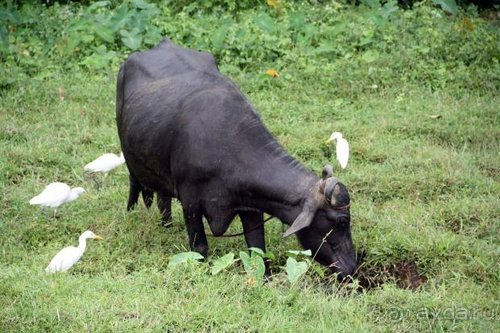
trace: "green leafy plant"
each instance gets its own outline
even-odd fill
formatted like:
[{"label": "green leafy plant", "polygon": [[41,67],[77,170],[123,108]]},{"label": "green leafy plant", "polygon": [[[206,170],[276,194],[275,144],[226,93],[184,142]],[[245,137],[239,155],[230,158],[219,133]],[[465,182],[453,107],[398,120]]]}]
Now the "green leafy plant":
[{"label": "green leafy plant", "polygon": [[204,259],[204,257],[200,254],[196,252],[188,251],[190,252],[184,252],[173,255],[170,259],[168,265],[168,267],[175,267],[180,264],[193,263],[198,263],[199,261]]},{"label": "green leafy plant", "polygon": [[211,275],[215,275],[224,270],[228,267],[232,265],[236,261],[234,253],[231,252],[219,258],[216,261],[215,260],[211,269]]},{"label": "green leafy plant", "polygon": [[307,271],[309,266],[309,262],[305,261],[298,261],[294,258],[292,257],[287,258],[286,267],[287,278],[289,282],[293,284],[294,283],[298,281],[302,275],[304,275]]},{"label": "green leafy plant", "polygon": [[155,45],[162,39],[161,31],[156,25],[151,23],[160,12],[156,4],[140,0],[128,0],[115,7],[108,1],[99,1],[95,2],[78,15],[77,19],[72,21],[64,31],[66,42],[66,49],[68,53],[84,51],[90,58],[102,57],[101,61],[93,59],[85,59],[82,63],[90,67],[99,68],[109,64],[113,57],[109,56],[113,50],[129,50],[134,51],[144,47]]},{"label": "green leafy plant", "polygon": [[458,8],[457,4],[455,0],[433,0],[433,4],[438,5],[445,11],[451,14],[455,14],[455,16],[458,12]]},{"label": "green leafy plant", "polygon": [[252,278],[255,283],[260,284],[264,281],[265,267],[264,258],[269,256],[260,249],[252,247],[248,250],[250,250],[250,254],[244,251],[240,251],[239,255],[244,267],[246,273]]},{"label": "green leafy plant", "polygon": [[[286,252],[289,256],[286,263],[286,268],[287,278],[289,282],[293,284],[297,282],[300,278],[302,276],[306,273],[311,264],[310,256],[312,255],[311,250],[300,251],[294,250],[290,250]],[[304,256],[304,260],[299,261],[295,258],[299,258]]]},{"label": "green leafy plant", "polygon": [[9,29],[8,31],[9,26],[16,26],[20,24],[21,20],[18,11],[15,10],[13,6],[5,6],[0,8],[0,54],[6,52],[8,48],[9,44]]}]

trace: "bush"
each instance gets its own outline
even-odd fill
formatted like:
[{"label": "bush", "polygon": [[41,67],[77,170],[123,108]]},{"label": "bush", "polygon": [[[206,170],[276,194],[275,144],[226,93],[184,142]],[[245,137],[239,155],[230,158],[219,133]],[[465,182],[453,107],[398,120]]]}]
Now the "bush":
[{"label": "bush", "polygon": [[85,7],[74,3],[47,7],[37,4],[4,7],[1,16],[5,24],[0,32],[2,39],[1,56],[4,64],[0,87],[10,87],[23,77],[45,78],[60,70],[74,70],[81,66],[94,71],[116,71],[117,67],[130,52],[150,48],[166,36],[184,46],[212,52],[220,63],[247,70],[264,72],[268,67],[287,68],[289,72],[315,76],[323,84],[335,84],[337,91],[355,93],[368,87],[393,86],[402,81],[424,84],[433,89],[451,86],[468,89],[486,85],[491,89],[498,89],[498,66],[499,50],[495,27],[483,19],[473,10],[450,16],[440,9],[424,3],[417,3],[412,10],[401,10],[393,0],[380,4],[378,0],[365,0],[358,8],[347,7],[334,2],[323,4],[303,4],[274,1],[234,1],[200,2],[188,1],[160,3],[141,0],[129,0],[122,3],[99,1]]}]

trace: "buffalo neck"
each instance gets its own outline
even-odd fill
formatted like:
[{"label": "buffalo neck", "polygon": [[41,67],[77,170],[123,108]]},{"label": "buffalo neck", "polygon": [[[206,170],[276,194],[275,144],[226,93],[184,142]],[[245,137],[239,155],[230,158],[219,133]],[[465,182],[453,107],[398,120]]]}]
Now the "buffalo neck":
[{"label": "buffalo neck", "polygon": [[239,178],[243,189],[239,194],[244,206],[250,208],[257,209],[277,217],[283,222],[287,224],[291,224],[301,211],[306,198],[310,195],[311,191],[318,180],[316,176],[291,157],[277,141],[269,135],[267,143],[256,148],[253,153],[242,157],[244,168],[242,174]]}]

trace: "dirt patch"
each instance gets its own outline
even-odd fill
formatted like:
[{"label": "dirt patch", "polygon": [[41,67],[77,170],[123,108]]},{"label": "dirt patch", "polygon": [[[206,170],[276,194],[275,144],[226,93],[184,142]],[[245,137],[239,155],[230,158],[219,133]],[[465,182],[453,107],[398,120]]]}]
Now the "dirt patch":
[{"label": "dirt patch", "polygon": [[393,276],[397,279],[396,282],[400,288],[409,289],[415,290],[427,281],[427,276],[418,274],[417,266],[415,262],[397,262],[393,267]]},{"label": "dirt patch", "polygon": [[497,167],[492,165],[488,165],[483,163],[480,163],[479,167],[479,171],[485,176],[493,179],[496,180],[500,177],[500,168]]},{"label": "dirt patch", "polygon": [[357,276],[361,289],[371,289],[379,287],[385,283],[393,280],[399,288],[406,289],[416,290],[427,281],[427,276],[418,273],[418,268],[416,263],[412,261],[402,261],[391,265],[392,266],[377,266],[361,265],[357,272]]}]

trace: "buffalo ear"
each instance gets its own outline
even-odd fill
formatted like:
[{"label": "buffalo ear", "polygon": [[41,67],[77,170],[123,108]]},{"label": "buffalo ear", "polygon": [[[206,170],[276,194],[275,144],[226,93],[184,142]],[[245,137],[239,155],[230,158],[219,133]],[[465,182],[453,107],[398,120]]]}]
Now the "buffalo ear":
[{"label": "buffalo ear", "polygon": [[325,166],[322,172],[322,179],[325,180],[328,178],[333,176],[333,166],[331,165],[325,165]]},{"label": "buffalo ear", "polygon": [[283,235],[283,238],[287,237],[295,233],[300,230],[309,226],[312,222],[317,210],[317,206],[314,202],[314,198],[310,200],[306,201],[303,208],[301,213],[300,213],[292,224],[290,228],[287,229]]},{"label": "buffalo ear", "polygon": [[291,227],[287,229],[283,235],[283,239],[293,234],[302,229],[307,227],[311,224],[314,217],[314,214],[310,214],[307,212],[301,212],[297,218],[296,218]]}]

